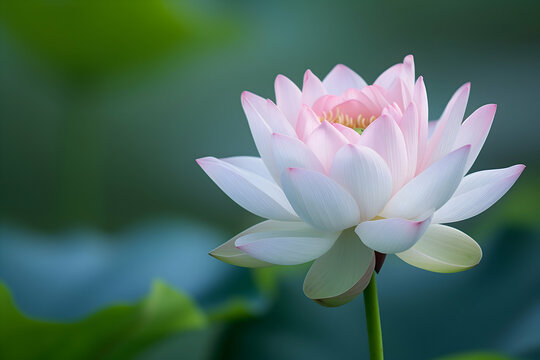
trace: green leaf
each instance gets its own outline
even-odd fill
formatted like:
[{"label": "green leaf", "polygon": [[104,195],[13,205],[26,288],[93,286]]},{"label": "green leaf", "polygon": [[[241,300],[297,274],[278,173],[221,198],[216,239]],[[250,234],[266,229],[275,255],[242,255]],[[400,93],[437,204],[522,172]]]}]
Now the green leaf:
[{"label": "green leaf", "polygon": [[145,0],[123,1],[93,0],[53,1],[39,0],[27,0],[23,2],[15,1],[4,1],[0,3],[0,19],[10,35],[20,42],[27,50],[63,70],[78,75],[95,76],[155,57],[177,49],[186,54],[196,46],[209,43],[219,43],[233,34],[232,21],[214,17],[194,8],[183,0],[174,4],[161,0]]},{"label": "green leaf", "polygon": [[136,305],[118,305],[110,307],[78,322],[72,323],[52,323],[27,318],[17,311],[6,287],[0,284],[0,317],[2,321],[0,328],[0,358],[7,359],[118,359],[131,358],[154,343],[170,335],[202,329],[208,324],[207,318],[189,297],[170,288],[162,282],[155,282],[151,294]]},{"label": "green leaf", "polygon": [[511,360],[515,359],[502,354],[489,351],[477,351],[473,352],[470,352],[442,357],[435,360]]}]

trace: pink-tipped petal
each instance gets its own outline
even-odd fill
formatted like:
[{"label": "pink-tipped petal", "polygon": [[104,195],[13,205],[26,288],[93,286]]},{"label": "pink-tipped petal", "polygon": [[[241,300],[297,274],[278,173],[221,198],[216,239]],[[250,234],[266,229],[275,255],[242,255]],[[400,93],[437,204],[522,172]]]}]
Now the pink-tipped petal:
[{"label": "pink-tipped petal", "polygon": [[432,165],[413,179],[397,192],[388,203],[382,213],[382,216],[389,218],[395,217],[400,218],[416,219],[428,213],[432,213],[441,207],[449,200],[456,190],[462,179],[464,166],[465,166],[470,149],[470,144],[452,152]]},{"label": "pink-tipped petal", "polygon": [[402,132],[394,120],[387,116],[381,116],[366,128],[360,138],[359,145],[368,146],[377,152],[386,162],[392,175],[393,183],[393,191],[399,189],[404,182],[407,174],[408,161],[406,147]]},{"label": "pink-tipped petal", "polygon": [[330,176],[348,190],[356,201],[360,210],[360,221],[370,220],[379,213],[390,198],[392,190],[392,179],[390,171],[384,160],[373,150],[366,147],[349,144],[340,149],[336,155],[330,171]]},{"label": "pink-tipped petal", "polygon": [[421,237],[427,229],[431,221],[431,217],[421,221],[414,221],[398,218],[390,218],[363,222],[356,227],[355,231],[366,246],[381,253],[390,254],[401,252],[411,248]]},{"label": "pink-tipped petal", "polygon": [[298,118],[296,128],[296,132],[299,139],[305,141],[308,137],[321,123],[318,117],[309,106],[303,105]]},{"label": "pink-tipped petal", "polygon": [[196,160],[206,173],[218,186],[224,192],[235,202],[247,210],[257,215],[265,218],[278,220],[293,221],[298,219],[281,189],[274,183],[255,173],[243,170],[227,162],[211,157],[207,157]]},{"label": "pink-tipped petal", "polygon": [[389,117],[395,121],[399,126],[402,120],[403,115],[402,111],[396,103],[394,103],[394,104],[386,106],[383,110],[381,114],[382,117],[384,115]]},{"label": "pink-tipped petal", "polygon": [[428,144],[427,156],[422,167],[425,168],[449,153],[452,149],[454,144],[462,121],[465,113],[470,91],[470,84],[468,83],[458,89],[452,97],[445,109],[441,117],[433,134],[430,138]]},{"label": "pink-tipped petal", "polygon": [[524,165],[516,165],[503,169],[489,170],[477,172],[469,175],[464,178],[453,196],[448,202],[435,213],[433,222],[438,223],[449,223],[468,219],[481,213],[490,207],[495,203],[512,187],[523,171],[525,167]]},{"label": "pink-tipped petal", "polygon": [[370,86],[365,86],[362,90],[350,89],[345,92],[343,97],[349,100],[356,100],[364,104],[365,108],[367,109],[368,113],[363,113],[364,116],[371,115],[378,116],[381,112],[384,107],[389,105],[388,94],[387,90],[382,87],[378,85],[372,85]]},{"label": "pink-tipped petal", "polygon": [[356,131],[351,128],[350,128],[338,123],[333,123],[332,125],[349,141],[347,142],[354,144],[358,142],[360,138],[360,134]]},{"label": "pink-tipped petal", "polygon": [[308,106],[312,106],[316,100],[325,95],[326,95],[326,91],[320,79],[309,70],[307,70],[304,76],[304,79],[302,91],[302,102]]},{"label": "pink-tipped petal", "polygon": [[347,138],[333,126],[329,122],[325,121],[308,136],[306,143],[319,159],[326,170],[329,170],[335,154],[342,146],[348,143]]},{"label": "pink-tipped petal", "polygon": [[284,170],[281,177],[283,189],[291,205],[304,221],[314,227],[324,231],[335,232],[348,228],[358,223],[360,216],[358,207],[353,197],[340,185],[330,178],[320,173],[311,170],[294,168]]},{"label": "pink-tipped petal", "polygon": [[326,89],[329,94],[340,95],[346,90],[352,88],[361,89],[367,85],[365,81],[355,72],[346,66],[345,65],[337,64],[324,79],[322,83]]},{"label": "pink-tipped petal", "polygon": [[275,82],[276,103],[278,107],[283,113],[291,124],[294,129],[295,127],[302,104],[302,94],[299,88],[288,78],[282,75],[277,75]]},{"label": "pink-tipped petal", "polygon": [[418,116],[415,104],[411,102],[400,121],[399,126],[403,134],[407,151],[408,163],[408,167],[406,181],[408,181],[415,176],[418,157],[418,145],[419,125]]},{"label": "pink-tipped petal", "polygon": [[427,94],[426,88],[422,76],[420,76],[417,81],[414,88],[413,93],[413,101],[416,106],[418,114],[418,122],[419,126],[418,135],[418,155],[417,170],[422,163],[426,149],[428,138],[428,128],[429,112]]},{"label": "pink-tipped petal", "polygon": [[320,161],[306,144],[298,139],[278,134],[272,134],[272,146],[277,167],[280,173],[284,170],[291,167],[310,169],[319,172],[324,172],[324,168]]},{"label": "pink-tipped petal", "polygon": [[278,265],[293,265],[300,264],[311,261],[319,257],[328,251],[332,246],[340,234],[339,232],[333,233],[323,232],[312,227],[302,222],[280,222],[272,221],[267,224],[266,229],[241,236],[234,242],[237,248],[251,256],[262,261]]},{"label": "pink-tipped petal", "polygon": [[334,114],[340,113],[341,114],[345,114],[355,118],[360,114],[364,114],[369,117],[369,114],[373,114],[377,109],[371,108],[364,103],[360,101],[356,100],[348,100],[343,102],[331,109]]},{"label": "pink-tipped petal", "polygon": [[331,110],[336,106],[346,101],[341,97],[333,95],[325,95],[318,99],[317,99],[311,107],[313,111],[318,115],[316,116],[322,116],[327,113]]},{"label": "pink-tipped petal", "polygon": [[394,65],[386,70],[375,80],[374,85],[378,85],[383,87],[384,88],[389,89],[399,77],[400,74],[403,66],[404,65],[400,63]]},{"label": "pink-tipped petal", "polygon": [[398,104],[401,109],[405,109],[412,100],[412,87],[407,87],[403,79],[398,78],[387,92],[387,98],[389,102]]},{"label": "pink-tipped petal", "polygon": [[370,90],[373,86],[365,86],[362,90],[354,89],[349,89],[344,92],[342,96],[343,100],[355,100],[360,102],[364,104],[367,109],[376,109],[379,107],[378,102],[374,101],[371,96],[367,95],[370,94]]},{"label": "pink-tipped petal", "polygon": [[467,173],[474,163],[480,152],[487,137],[494,118],[497,106],[494,104],[490,104],[481,107],[474,112],[464,121],[459,130],[456,140],[454,144],[454,148],[458,148],[467,144],[471,144],[471,150],[465,169],[465,173]]},{"label": "pink-tipped petal", "polygon": [[412,93],[415,81],[415,68],[414,59],[413,55],[409,54],[404,58],[403,62],[403,66],[401,76],[407,89],[405,90],[412,95]]}]

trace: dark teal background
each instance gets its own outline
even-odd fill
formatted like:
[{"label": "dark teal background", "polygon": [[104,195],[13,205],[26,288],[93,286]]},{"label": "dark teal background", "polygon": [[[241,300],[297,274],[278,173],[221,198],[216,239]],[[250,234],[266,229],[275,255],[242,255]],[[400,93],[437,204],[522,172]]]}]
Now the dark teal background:
[{"label": "dark teal background", "polygon": [[[203,331],[168,334],[143,345],[137,356],[152,358],[316,359],[366,358],[367,348],[362,299],[335,310],[318,307],[303,296],[301,288],[303,269],[256,272],[224,265],[206,255],[207,251],[258,220],[224,196],[193,160],[205,156],[257,155],[240,103],[240,93],[245,89],[273,99],[273,80],[280,72],[299,84],[307,67],[322,78],[336,63],[346,64],[371,83],[381,71],[413,53],[417,75],[423,75],[428,89],[431,119],[437,119],[454,90],[467,81],[473,83],[467,115],[483,104],[496,103],[498,108],[491,133],[472,171],[525,163],[527,168],[513,189],[495,206],[478,217],[455,225],[475,238],[486,251],[478,268],[461,274],[441,275],[423,272],[390,257],[379,278],[385,346],[388,359],[428,359],[460,352],[490,350],[518,358],[540,358],[540,191],[538,187],[540,176],[540,7],[537,1],[273,1],[177,1],[3,0],[0,5],[0,279],[9,288],[18,308],[30,318],[75,322],[112,303],[137,301],[150,291],[151,280],[159,278],[196,300],[196,304],[209,314],[238,301],[243,304],[233,316],[215,316]],[[19,337],[23,345],[37,334]]]}]

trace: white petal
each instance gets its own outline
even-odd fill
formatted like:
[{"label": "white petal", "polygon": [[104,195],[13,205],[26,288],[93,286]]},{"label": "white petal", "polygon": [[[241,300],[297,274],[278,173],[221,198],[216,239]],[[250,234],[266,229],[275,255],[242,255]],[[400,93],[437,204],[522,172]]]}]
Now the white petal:
[{"label": "white petal", "polygon": [[351,128],[350,128],[338,123],[332,123],[332,126],[337,130],[346,138],[349,143],[355,144],[359,141],[360,137],[360,134],[356,131]]},{"label": "white petal", "polygon": [[431,221],[431,217],[421,221],[414,221],[397,218],[383,219],[363,222],[356,227],[355,231],[365,245],[374,250],[385,254],[401,252],[407,250],[415,244],[425,232]]},{"label": "white petal", "polygon": [[306,141],[309,136],[314,130],[320,126],[321,122],[320,120],[310,107],[306,105],[303,105],[297,120],[296,128],[296,132],[300,140]]},{"label": "white petal", "polygon": [[379,85],[383,87],[384,88],[389,89],[399,77],[401,73],[403,66],[402,62],[394,65],[386,70],[375,80],[374,85]]},{"label": "white petal", "polygon": [[341,95],[344,91],[351,88],[360,89],[368,85],[361,77],[345,65],[337,64],[324,79],[322,82],[325,88],[329,94],[337,95]]},{"label": "white petal", "polygon": [[363,291],[368,284],[372,274],[375,264],[375,258],[373,250],[366,247],[350,228],[342,233],[332,248],[325,254],[316,260],[311,267],[305,279],[303,288],[306,296],[325,306],[339,306],[351,300]]},{"label": "white petal", "polygon": [[211,157],[208,157],[196,160],[210,178],[234,201],[247,210],[259,216],[270,219],[292,221],[298,219],[286,198],[282,190],[274,183],[254,173],[239,168],[227,162]]},{"label": "white petal", "polygon": [[237,156],[235,157],[222,158],[221,160],[226,162],[243,170],[251,172],[263,177],[269,181],[274,182],[274,180],[265,165],[261,158],[249,156]]},{"label": "white petal", "polygon": [[463,123],[460,128],[455,142],[453,148],[455,149],[467,144],[471,144],[471,150],[465,169],[465,173],[467,173],[474,163],[488,135],[496,110],[497,106],[493,104],[489,104],[481,107],[471,114]]},{"label": "white petal", "polygon": [[423,165],[424,169],[450,152],[454,144],[462,121],[464,116],[470,91],[470,84],[468,83],[458,89],[447,105],[437,124],[437,126],[429,140],[428,147],[428,156]]},{"label": "white petal", "polygon": [[293,167],[310,169],[319,172],[324,172],[323,166],[319,160],[307,145],[303,142],[296,138],[286,136],[277,134],[272,134],[272,146],[276,163],[280,173],[287,168]]},{"label": "white petal", "polygon": [[456,229],[442,225],[431,225],[421,239],[410,249],[396,255],[406,262],[416,267],[430,271],[442,273],[450,273],[462,271],[469,269],[477,265],[480,261],[482,257],[482,251],[479,245],[470,237],[464,233]]},{"label": "white petal", "polygon": [[438,223],[449,223],[464,220],[477,215],[489,208],[503,196],[513,185],[524,169],[525,165],[517,165],[502,169],[481,171],[469,175],[464,178],[453,196],[448,202],[435,213],[433,222]]},{"label": "white petal", "polygon": [[405,82],[402,78],[398,78],[387,92],[387,98],[389,102],[397,104],[400,109],[405,109],[412,100],[412,85],[410,89],[406,86]]},{"label": "white petal", "polygon": [[276,103],[278,107],[283,113],[291,124],[294,129],[295,127],[302,104],[302,94],[299,88],[288,78],[282,75],[277,75],[275,82]]},{"label": "white petal", "polygon": [[403,183],[407,174],[407,166],[408,162],[405,142],[401,131],[394,120],[387,116],[381,116],[366,128],[362,134],[358,143],[360,145],[368,146],[377,152],[386,162],[392,175],[394,190],[398,189]]},{"label": "white petal", "polygon": [[255,225],[245,230],[210,252],[210,255],[224,262],[234,265],[243,267],[256,268],[265,267],[275,265],[255,258],[236,248],[235,243],[238,238],[242,236],[257,232],[270,230],[274,228],[274,223],[282,223],[277,221],[268,220]]},{"label": "white petal", "polygon": [[342,230],[357,224],[360,216],[357,204],[351,195],[340,185],[330,178],[320,173],[305,169],[293,168],[289,168],[282,172],[282,183],[283,189],[292,206],[302,219],[309,224],[324,231],[328,231],[333,232]]},{"label": "white petal", "polygon": [[463,171],[470,149],[470,144],[450,153],[432,165],[409,182],[394,195],[385,208],[381,215],[388,218],[395,217],[413,219],[424,216],[428,213],[432,213],[446,203],[455,192],[463,176]]},{"label": "white petal", "polygon": [[328,251],[332,246],[340,233],[329,233],[318,230],[302,222],[280,222],[272,221],[272,227],[270,228],[244,235],[238,238],[235,243],[236,247],[246,253],[256,258],[269,263],[280,265],[291,265],[300,264],[311,261],[319,257]]},{"label": "white petal", "polygon": [[390,198],[392,190],[392,178],[388,167],[383,159],[373,150],[367,147],[348,144],[341,148],[337,153],[334,159],[330,172],[330,176],[339,183],[346,188],[355,199],[360,210],[360,221],[370,220],[379,213]]},{"label": "white petal", "polygon": [[[412,55],[409,55],[404,58],[403,63],[397,64],[391,67],[380,75],[373,84],[381,86],[387,89],[398,89],[402,86],[398,84],[398,80],[401,80],[403,83],[403,91],[408,94],[409,100],[413,92],[415,72],[414,65],[414,60]],[[407,102],[405,106],[409,103]]]}]

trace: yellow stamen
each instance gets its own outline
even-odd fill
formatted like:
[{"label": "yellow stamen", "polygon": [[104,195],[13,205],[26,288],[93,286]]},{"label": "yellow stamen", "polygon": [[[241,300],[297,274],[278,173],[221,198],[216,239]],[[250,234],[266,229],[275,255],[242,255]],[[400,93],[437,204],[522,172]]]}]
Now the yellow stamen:
[{"label": "yellow stamen", "polygon": [[340,113],[338,108],[335,113],[331,110],[328,112],[323,112],[323,114],[320,118],[321,123],[326,120],[331,123],[336,123],[355,129],[364,129],[368,127],[372,122],[376,120],[376,116],[372,116],[368,118],[360,114],[355,118],[350,116],[346,114]]}]

